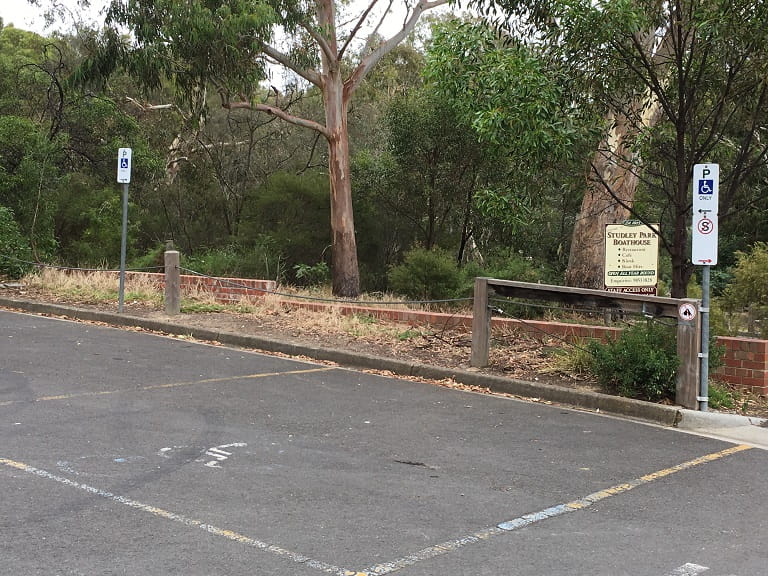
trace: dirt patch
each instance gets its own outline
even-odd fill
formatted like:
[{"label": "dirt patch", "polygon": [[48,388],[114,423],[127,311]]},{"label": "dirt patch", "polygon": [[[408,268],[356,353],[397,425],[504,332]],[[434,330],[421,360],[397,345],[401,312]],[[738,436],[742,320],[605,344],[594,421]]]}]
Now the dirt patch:
[{"label": "dirt patch", "polygon": [[[395,323],[363,316],[351,317],[333,313],[308,312],[277,303],[250,308],[246,311],[229,310],[223,311],[185,313],[169,318],[159,306],[140,301],[126,301],[124,313],[134,316],[169,321],[182,326],[255,336],[398,359],[404,361],[463,370],[472,370],[504,377],[593,391],[603,391],[589,375],[564,369],[563,351],[568,345],[557,338],[545,335],[537,338],[525,333],[494,331],[489,366],[480,370],[470,367],[471,333],[467,328],[445,329]],[[58,296],[37,288],[18,288],[0,290],[0,294],[31,300],[116,312],[116,303]],[[768,418],[768,398],[733,390],[734,407],[721,411]]]}]

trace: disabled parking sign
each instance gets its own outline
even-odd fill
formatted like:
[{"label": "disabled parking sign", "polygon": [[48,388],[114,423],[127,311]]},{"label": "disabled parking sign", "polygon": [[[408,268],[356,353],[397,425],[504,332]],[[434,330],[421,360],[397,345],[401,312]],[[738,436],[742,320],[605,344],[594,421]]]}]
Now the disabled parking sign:
[{"label": "disabled parking sign", "polygon": [[693,211],[694,217],[698,214],[717,214],[718,210],[719,168],[719,164],[698,164],[694,166],[693,179]]},{"label": "disabled parking sign", "polygon": [[119,148],[118,153],[117,182],[120,183],[126,184],[130,183],[131,177],[131,164],[132,148]]},{"label": "disabled parking sign", "polygon": [[693,202],[691,235],[692,239],[692,261],[694,265],[712,266],[717,264],[718,258],[718,204],[719,164],[698,164],[694,166],[693,179]]},{"label": "disabled parking sign", "polygon": [[699,180],[699,186],[698,195],[714,195],[714,180],[701,179],[703,180]]}]

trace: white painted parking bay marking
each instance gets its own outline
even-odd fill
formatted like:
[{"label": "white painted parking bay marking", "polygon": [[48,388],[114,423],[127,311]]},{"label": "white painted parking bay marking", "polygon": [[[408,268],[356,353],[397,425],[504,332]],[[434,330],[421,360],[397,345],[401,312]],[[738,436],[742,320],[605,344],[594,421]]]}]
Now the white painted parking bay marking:
[{"label": "white painted parking bay marking", "polygon": [[585,509],[601,500],[621,494],[637,487],[685,470],[752,448],[747,445],[738,445],[724,450],[706,455],[641,477],[594,493],[574,501],[554,506],[501,523],[494,527],[454,540],[429,547],[400,559],[368,568],[365,573],[379,576],[392,573],[427,559],[446,554],[461,547],[480,542],[491,537],[511,532],[556,516]]},{"label": "white painted parking bay marking", "polygon": [[[708,567],[702,566],[696,564],[690,563],[686,563],[686,564],[677,568],[667,575],[665,576],[696,576],[710,570]],[[734,575],[728,575],[731,576],[736,576]]]},{"label": "white painted parking bay marking", "polygon": [[354,576],[356,572],[348,570],[322,562],[272,544],[245,536],[236,532],[211,525],[199,520],[187,517],[91,486],[71,480],[25,464],[0,457],[0,464],[69,486],[141,511],[190,527],[198,528],[211,534],[254,547],[272,554],[312,568],[322,572],[339,576]]},{"label": "white painted parking bay marking", "polygon": [[[39,397],[31,401],[34,402],[43,402],[69,400],[79,398],[106,396],[110,395],[146,391],[151,391],[178,388],[204,384],[232,382],[240,380],[251,380],[269,377],[296,375],[336,370],[336,367],[319,367],[313,368],[276,372],[229,376],[162,384],[148,385],[136,388],[73,393]],[[28,400],[10,400],[0,402],[0,406],[6,406],[31,402]]]},{"label": "white painted parking bay marking", "polygon": [[709,568],[702,566],[690,563],[686,563],[686,564],[673,570],[668,576],[695,576],[709,570]]},{"label": "white painted parking bay marking", "polygon": [[[583,498],[548,508],[536,513],[525,515],[498,525],[480,530],[466,536],[428,547],[402,558],[373,566],[360,572],[343,569],[333,565],[311,559],[300,554],[224,529],[220,528],[158,508],[58,476],[14,460],[0,458],[0,464],[67,485],[148,513],[191,527],[197,527],[215,535],[252,546],[323,572],[343,576],[379,576],[392,573],[425,560],[449,553],[466,546],[484,541],[492,537],[502,535],[556,516],[585,509],[604,499],[622,494],[639,486],[650,483],[673,474],[753,448],[748,445],[739,445],[717,452],[708,454],[665,469],[642,476],[629,482],[596,492]],[[697,572],[674,572],[665,576],[697,576]],[[675,570],[693,567],[700,570],[705,568],[690,563]]]}]

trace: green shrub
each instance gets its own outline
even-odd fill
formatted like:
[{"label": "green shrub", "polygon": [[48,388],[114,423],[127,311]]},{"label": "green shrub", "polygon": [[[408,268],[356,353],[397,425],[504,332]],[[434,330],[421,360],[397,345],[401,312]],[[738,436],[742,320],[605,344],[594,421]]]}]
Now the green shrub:
[{"label": "green shrub", "polygon": [[737,263],[733,271],[733,279],[724,292],[725,300],[733,307],[745,307],[752,304],[768,305],[768,243],[756,242],[748,252],[736,252]]},{"label": "green shrub", "polygon": [[[259,275],[268,279],[277,279],[276,272],[292,283],[296,279],[294,266],[309,262],[317,262],[325,260],[324,256],[329,250],[330,239],[328,225],[330,218],[328,178],[320,173],[307,173],[299,175],[286,173],[273,174],[261,188],[253,194],[244,207],[239,238],[242,245],[250,244],[250,239],[257,238],[257,248],[261,249],[261,255],[254,260],[268,264]],[[264,276],[266,272],[268,267],[270,275]]]},{"label": "green shrub", "polygon": [[749,317],[744,319],[746,323],[759,325],[762,336],[768,336],[768,243],[762,242],[756,242],[748,252],[736,252],[737,263],[733,269],[733,278],[724,291],[722,299],[725,311],[740,314],[747,309]]},{"label": "green shrub", "polygon": [[415,248],[405,254],[404,262],[390,269],[388,276],[389,286],[392,291],[412,299],[431,300],[438,300],[454,298],[461,294],[464,284],[464,275],[457,265],[454,257],[446,251],[439,249],[428,250],[421,248]]},{"label": "green shrub", "polygon": [[31,250],[28,242],[22,235],[19,227],[13,216],[13,212],[8,207],[0,206],[0,273],[13,278],[19,278],[31,270],[31,266],[28,262],[32,260]]},{"label": "green shrub", "polygon": [[330,269],[325,262],[320,262],[314,265],[302,264],[298,264],[294,266],[295,277],[299,285],[307,287],[323,285],[329,283],[331,279]]},{"label": "green shrub", "polygon": [[708,404],[710,408],[717,410],[732,410],[736,408],[739,401],[739,396],[737,392],[725,385],[713,382],[709,384],[708,391]]},{"label": "green shrub", "polygon": [[147,269],[148,272],[157,272],[156,267],[164,266],[164,262],[165,244],[157,244],[155,247],[151,248],[144,254],[131,259],[126,268],[136,270]]},{"label": "green shrub", "polygon": [[[534,258],[526,256],[521,252],[510,249],[496,249],[489,253],[484,263],[468,262],[463,269],[466,277],[464,295],[472,295],[475,277],[487,277],[495,279],[534,283],[557,283],[554,272],[548,265],[537,262]],[[501,299],[494,304],[506,315],[513,318],[528,319],[541,318],[546,315],[548,308],[539,302],[516,299],[514,302],[509,301],[502,303]]]},{"label": "green shrub", "polygon": [[482,275],[498,279],[537,283],[556,283],[555,274],[549,265],[518,251],[508,250],[496,250],[489,255],[484,266],[485,271]]},{"label": "green shrub", "polygon": [[253,245],[246,247],[234,243],[224,247],[205,250],[190,256],[182,257],[182,267],[187,268],[202,274],[221,277],[236,277],[266,279],[278,281],[283,281],[285,260],[279,248],[271,237],[264,235],[257,238]]},{"label": "green shrub", "polygon": [[594,341],[589,343],[589,349],[592,355],[591,371],[601,385],[611,392],[623,396],[653,401],[674,398],[676,384],[676,374],[679,363],[676,348],[676,341],[674,328],[650,321],[634,325],[624,330],[617,340],[605,343]]}]

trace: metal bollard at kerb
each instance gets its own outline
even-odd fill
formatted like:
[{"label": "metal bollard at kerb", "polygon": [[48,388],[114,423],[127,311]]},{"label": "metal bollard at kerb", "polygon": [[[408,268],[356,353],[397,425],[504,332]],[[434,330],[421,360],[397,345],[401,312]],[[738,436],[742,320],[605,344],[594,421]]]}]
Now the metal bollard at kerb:
[{"label": "metal bollard at kerb", "polygon": [[180,313],[180,304],[181,300],[180,287],[180,253],[175,250],[167,250],[164,254],[164,262],[165,284],[164,296],[165,302],[165,312],[169,315],[176,315]]}]

